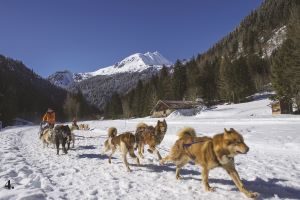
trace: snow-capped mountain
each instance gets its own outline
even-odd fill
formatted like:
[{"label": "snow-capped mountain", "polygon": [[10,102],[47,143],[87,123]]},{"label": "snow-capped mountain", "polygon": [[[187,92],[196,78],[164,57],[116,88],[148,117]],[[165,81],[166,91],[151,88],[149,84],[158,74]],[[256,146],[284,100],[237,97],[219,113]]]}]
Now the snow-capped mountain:
[{"label": "snow-capped mountain", "polygon": [[74,74],[67,70],[63,71],[60,71],[56,72],[48,77],[47,79],[52,83],[55,85],[66,89],[69,86],[74,83]]},{"label": "snow-capped mountain", "polygon": [[75,77],[77,77],[76,81],[80,81],[80,76],[82,77],[81,81],[82,80],[95,76],[100,75],[110,75],[129,72],[130,73],[137,72],[141,72],[147,69],[152,68],[156,68],[157,70],[161,69],[163,65],[169,66],[173,64],[158,52],[157,51],[152,53],[148,52],[144,54],[138,53],[134,54],[111,66],[105,67],[93,72],[81,73],[80,73]]},{"label": "snow-capped mountain", "polygon": [[63,88],[67,88],[75,82],[79,82],[95,76],[102,75],[112,75],[122,73],[129,73],[142,72],[151,68],[158,71],[162,68],[163,65],[168,66],[172,65],[172,63],[158,52],[148,52],[144,54],[138,53],[131,55],[113,65],[106,67],[100,69],[93,72],[73,73],[67,71],[63,71],[57,72],[48,77],[51,82],[56,85]]},{"label": "snow-capped mountain", "polygon": [[144,54],[137,53],[127,57],[113,65],[99,69],[93,72],[77,73],[71,73],[69,70],[57,72],[47,78],[48,80],[55,85],[70,91],[75,91],[80,89],[87,101],[101,109],[103,108],[114,92],[121,94],[123,94],[134,88],[139,80],[146,80],[158,73],[163,66],[170,66],[173,64],[158,52],[148,52]]}]

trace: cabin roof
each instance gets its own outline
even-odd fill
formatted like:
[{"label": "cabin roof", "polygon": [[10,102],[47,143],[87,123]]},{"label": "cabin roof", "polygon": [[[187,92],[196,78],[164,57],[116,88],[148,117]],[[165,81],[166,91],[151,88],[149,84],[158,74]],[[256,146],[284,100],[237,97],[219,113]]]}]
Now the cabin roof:
[{"label": "cabin roof", "polygon": [[151,112],[152,114],[155,111],[160,111],[168,109],[187,109],[194,108],[200,105],[200,102],[190,101],[182,101],[164,100],[159,100],[155,106],[153,108]]}]

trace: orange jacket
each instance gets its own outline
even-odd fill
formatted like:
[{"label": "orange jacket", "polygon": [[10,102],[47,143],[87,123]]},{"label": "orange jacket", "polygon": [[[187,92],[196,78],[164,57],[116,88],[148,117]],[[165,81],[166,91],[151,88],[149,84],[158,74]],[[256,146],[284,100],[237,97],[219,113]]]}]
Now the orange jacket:
[{"label": "orange jacket", "polygon": [[51,112],[46,112],[46,114],[44,115],[42,120],[48,122],[50,124],[55,124],[55,112],[49,113]]}]

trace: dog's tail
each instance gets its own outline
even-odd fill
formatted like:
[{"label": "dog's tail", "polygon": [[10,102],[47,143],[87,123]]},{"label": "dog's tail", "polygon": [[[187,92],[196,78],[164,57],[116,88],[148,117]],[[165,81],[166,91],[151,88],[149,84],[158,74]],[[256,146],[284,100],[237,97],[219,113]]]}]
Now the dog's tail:
[{"label": "dog's tail", "polygon": [[179,138],[180,139],[186,136],[195,137],[196,135],[195,130],[193,128],[189,127],[184,127],[186,128],[182,128],[177,134]]},{"label": "dog's tail", "polygon": [[117,136],[117,129],[114,127],[110,127],[108,130],[108,136],[109,138],[113,138],[113,137]]},{"label": "dog's tail", "polygon": [[144,129],[148,127],[148,125],[142,122],[138,124],[137,127],[138,128],[144,128]]}]

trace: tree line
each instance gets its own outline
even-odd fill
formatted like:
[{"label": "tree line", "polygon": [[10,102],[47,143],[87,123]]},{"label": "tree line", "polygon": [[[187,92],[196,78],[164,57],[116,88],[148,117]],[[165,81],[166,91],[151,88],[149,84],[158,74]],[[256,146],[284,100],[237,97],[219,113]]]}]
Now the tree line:
[{"label": "tree line", "polygon": [[271,64],[272,68],[271,78],[273,87],[276,92],[275,99],[283,101],[289,104],[295,103],[299,113],[300,107],[300,4],[299,0],[294,7],[291,12],[291,19],[287,26],[288,26],[287,33],[287,38],[281,47],[281,48],[276,51],[274,55]]}]

